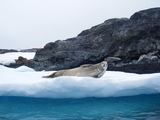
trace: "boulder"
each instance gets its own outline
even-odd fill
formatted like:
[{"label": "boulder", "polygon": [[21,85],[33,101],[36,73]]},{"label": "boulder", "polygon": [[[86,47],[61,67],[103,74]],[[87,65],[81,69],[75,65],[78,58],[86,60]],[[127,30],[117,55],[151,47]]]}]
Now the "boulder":
[{"label": "boulder", "polygon": [[15,63],[12,63],[8,65],[6,65],[4,66],[15,68],[19,67],[23,65],[28,66],[29,62],[29,60],[26,60],[28,59],[21,56],[19,56],[18,59],[15,59]]},{"label": "boulder", "polygon": [[137,62],[138,64],[142,64],[153,63],[157,63],[159,60],[158,56],[156,56],[156,53],[158,52],[150,52],[152,53],[145,54],[140,56]]},{"label": "boulder", "polygon": [[14,60],[16,61],[16,64],[20,64],[27,65],[28,63],[28,62],[27,58],[25,58],[21,56],[19,56],[18,59]]},{"label": "boulder", "polygon": [[149,63],[150,61],[149,57],[146,55],[141,55],[138,60],[137,62],[141,64],[145,63]]},{"label": "boulder", "polygon": [[115,57],[108,57],[103,60],[105,61],[110,65],[114,65],[119,64],[117,63],[121,61],[121,58]]}]

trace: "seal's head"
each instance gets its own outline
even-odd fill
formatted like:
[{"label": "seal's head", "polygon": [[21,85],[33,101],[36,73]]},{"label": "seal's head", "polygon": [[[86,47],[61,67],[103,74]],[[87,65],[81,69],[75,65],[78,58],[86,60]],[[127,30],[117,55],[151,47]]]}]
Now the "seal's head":
[{"label": "seal's head", "polygon": [[108,67],[108,65],[106,61],[104,61],[100,63],[100,66],[102,66],[98,68],[101,68],[102,70],[106,70]]},{"label": "seal's head", "polygon": [[97,77],[99,78],[99,77],[103,76],[106,71],[108,67],[108,65],[106,61],[102,61],[104,62],[99,63],[97,69],[98,73],[99,73]]}]

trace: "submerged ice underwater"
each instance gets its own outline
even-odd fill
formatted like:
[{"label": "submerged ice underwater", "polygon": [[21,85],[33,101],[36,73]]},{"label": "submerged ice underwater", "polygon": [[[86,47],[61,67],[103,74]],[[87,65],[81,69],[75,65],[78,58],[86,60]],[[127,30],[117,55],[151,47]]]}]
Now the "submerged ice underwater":
[{"label": "submerged ice underwater", "polygon": [[[160,73],[148,74],[143,74],[141,75],[137,74],[120,72],[108,71],[99,79],[87,77],[60,77],[52,79],[45,79],[40,77],[49,74],[53,72],[40,71],[42,72],[37,72],[32,69],[25,66],[22,66],[16,69],[8,68],[1,65],[0,66],[0,119],[5,120],[55,120],[59,119],[68,120],[82,119],[87,120],[107,120],[160,120]],[[12,61],[10,57],[4,60],[6,61],[0,60],[3,63]]]}]

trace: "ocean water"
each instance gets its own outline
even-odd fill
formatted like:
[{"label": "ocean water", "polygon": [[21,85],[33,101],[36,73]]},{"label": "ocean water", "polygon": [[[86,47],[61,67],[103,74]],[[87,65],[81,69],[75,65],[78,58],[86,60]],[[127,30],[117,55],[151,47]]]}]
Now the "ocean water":
[{"label": "ocean water", "polygon": [[142,95],[123,97],[118,97],[96,98],[91,98],[71,99],[54,99],[40,98],[18,97],[0,97],[0,120],[160,120],[160,94],[153,94],[149,95]]}]

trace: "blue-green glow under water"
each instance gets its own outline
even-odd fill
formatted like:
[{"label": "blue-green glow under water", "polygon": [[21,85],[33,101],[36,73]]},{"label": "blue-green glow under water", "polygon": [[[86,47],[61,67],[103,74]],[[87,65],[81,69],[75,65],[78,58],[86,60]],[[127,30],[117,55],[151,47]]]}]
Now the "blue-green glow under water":
[{"label": "blue-green glow under water", "polygon": [[104,98],[94,98],[72,99],[48,99],[37,98],[15,97],[0,97],[0,120],[160,120],[160,94],[153,94],[151,95],[143,95],[126,97]]}]

